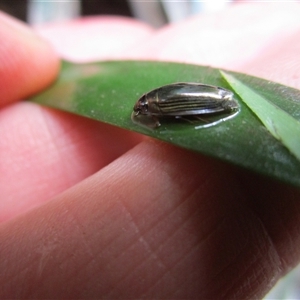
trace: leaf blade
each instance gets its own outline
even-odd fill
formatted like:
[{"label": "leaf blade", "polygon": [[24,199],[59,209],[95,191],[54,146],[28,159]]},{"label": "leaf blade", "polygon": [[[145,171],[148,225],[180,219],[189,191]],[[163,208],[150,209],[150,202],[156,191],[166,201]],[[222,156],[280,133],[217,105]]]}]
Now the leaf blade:
[{"label": "leaf blade", "polygon": [[[63,110],[107,123],[144,134],[184,148],[217,158],[251,170],[300,187],[300,162],[282,144],[269,133],[260,121],[240,98],[236,95],[242,110],[234,117],[211,127],[196,129],[194,125],[187,122],[179,122],[175,120],[161,120],[162,126],[157,129],[151,131],[133,123],[131,119],[131,115],[134,104],[142,94],[160,86],[176,82],[199,82],[231,89],[229,85],[223,78],[218,69],[201,66],[173,63],[138,61],[108,61],[85,64],[77,64],[64,62],[60,76],[52,86],[40,94],[33,97],[31,101],[54,108]],[[256,92],[261,94],[280,107],[287,107],[288,113],[300,121],[300,91],[275,83],[243,74],[229,72],[237,78],[250,85]]]},{"label": "leaf blade", "polygon": [[300,122],[295,119],[283,110],[255,92],[233,76],[225,72],[220,71],[225,80],[226,80],[248,106],[257,116],[260,120],[274,137],[280,141],[294,154],[299,161],[300,159]]}]

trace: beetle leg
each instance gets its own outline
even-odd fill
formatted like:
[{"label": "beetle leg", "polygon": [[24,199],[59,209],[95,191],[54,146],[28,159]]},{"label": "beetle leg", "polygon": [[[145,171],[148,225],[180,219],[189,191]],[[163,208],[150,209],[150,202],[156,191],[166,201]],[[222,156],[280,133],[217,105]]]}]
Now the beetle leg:
[{"label": "beetle leg", "polygon": [[151,116],[153,121],[155,122],[155,127],[160,127],[161,125],[160,121],[159,123],[159,118],[156,116],[153,115]]},{"label": "beetle leg", "polygon": [[212,122],[208,119],[201,118],[200,116],[195,116],[196,119],[201,121],[205,123],[209,123]]},{"label": "beetle leg", "polygon": [[195,124],[195,121],[192,120],[188,118],[180,116],[177,116],[174,118],[179,119],[185,121],[191,124]]}]

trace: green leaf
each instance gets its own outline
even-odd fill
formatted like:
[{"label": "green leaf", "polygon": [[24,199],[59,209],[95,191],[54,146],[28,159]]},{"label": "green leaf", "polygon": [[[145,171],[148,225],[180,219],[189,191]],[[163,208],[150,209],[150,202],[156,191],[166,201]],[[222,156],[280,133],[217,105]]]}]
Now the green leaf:
[{"label": "green leaf", "polygon": [[296,157],[300,161],[300,122],[278,107],[265,99],[261,96],[256,93],[245,85],[240,81],[225,72],[220,71],[222,75],[225,79],[238,94],[241,98],[250,108],[257,116],[275,138],[282,142]]},{"label": "green leaf", "polygon": [[[187,149],[215,157],[220,159],[300,187],[300,162],[283,143],[274,137],[253,112],[241,99],[236,93],[234,97],[240,104],[240,112],[235,116],[227,120],[222,121],[226,114],[217,116],[218,124],[204,128],[200,125],[174,119],[166,120],[162,118],[160,127],[152,130],[132,122],[131,117],[133,105],[142,94],[160,86],[176,82],[197,82],[224,87],[230,89],[229,85],[222,77],[219,70],[208,67],[174,63],[135,61],[110,61],[85,64],[76,64],[64,62],[59,79],[47,90],[36,96],[31,101],[84,116],[154,137]],[[283,110],[290,116],[300,122],[300,91],[292,88],[247,75],[227,71],[227,76],[231,74],[242,83],[247,85],[256,94]]]}]

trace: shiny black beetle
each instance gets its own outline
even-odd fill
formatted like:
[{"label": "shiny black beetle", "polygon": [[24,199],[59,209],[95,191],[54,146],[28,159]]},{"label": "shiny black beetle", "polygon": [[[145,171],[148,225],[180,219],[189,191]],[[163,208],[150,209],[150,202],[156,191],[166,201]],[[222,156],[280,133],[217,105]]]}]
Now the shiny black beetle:
[{"label": "shiny black beetle", "polygon": [[172,116],[176,117],[185,116],[190,116],[208,114],[212,114],[222,112],[232,112],[238,108],[238,103],[233,98],[233,93],[230,91],[220,87],[196,83],[186,83],[176,83],[163,86],[153,90],[141,96],[134,106],[133,110],[136,117],[140,114],[153,116],[157,118],[167,116]]}]

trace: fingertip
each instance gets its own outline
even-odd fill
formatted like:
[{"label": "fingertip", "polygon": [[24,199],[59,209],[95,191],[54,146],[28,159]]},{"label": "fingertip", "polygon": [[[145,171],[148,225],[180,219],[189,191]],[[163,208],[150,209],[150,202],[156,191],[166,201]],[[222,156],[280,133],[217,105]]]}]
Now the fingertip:
[{"label": "fingertip", "polygon": [[0,107],[26,97],[43,89],[54,80],[58,73],[60,64],[58,56],[48,43],[40,38],[25,24],[3,13],[0,13],[0,88],[1,92],[0,97]]},{"label": "fingertip", "polygon": [[74,62],[88,62],[100,60],[123,59],[133,59],[137,57],[131,53],[136,53],[142,40],[142,44],[155,33],[154,29],[148,25],[135,19],[119,16],[96,16],[94,17],[86,17],[68,21],[68,22],[48,24],[36,27],[38,33],[52,44],[61,57]]}]

